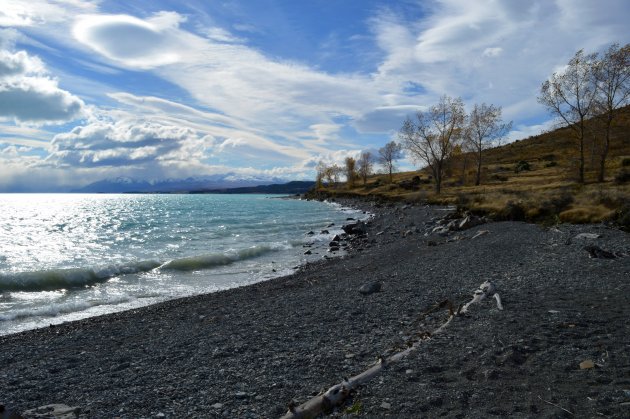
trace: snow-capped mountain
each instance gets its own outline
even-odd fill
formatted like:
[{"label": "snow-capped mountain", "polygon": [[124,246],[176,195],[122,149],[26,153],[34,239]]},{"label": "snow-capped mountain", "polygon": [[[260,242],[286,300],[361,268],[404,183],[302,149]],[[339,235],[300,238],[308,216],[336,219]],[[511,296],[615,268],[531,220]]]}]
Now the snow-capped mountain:
[{"label": "snow-capped mountain", "polygon": [[270,178],[240,177],[232,173],[227,174],[192,177],[181,179],[141,180],[125,177],[110,178],[95,182],[72,191],[82,193],[116,193],[139,192],[175,192],[198,191],[245,187],[249,187],[274,183],[284,183],[288,181],[277,178]]}]

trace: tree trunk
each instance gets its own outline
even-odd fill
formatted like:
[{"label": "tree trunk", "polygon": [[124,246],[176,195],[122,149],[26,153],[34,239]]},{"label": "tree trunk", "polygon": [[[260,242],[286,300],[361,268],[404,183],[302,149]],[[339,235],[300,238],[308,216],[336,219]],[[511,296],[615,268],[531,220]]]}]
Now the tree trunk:
[{"label": "tree trunk", "polygon": [[436,194],[440,194],[441,190],[442,172],[442,168],[441,164],[438,163],[436,166],[432,167],[432,170],[434,178],[435,190]]},{"label": "tree trunk", "polygon": [[579,175],[580,183],[584,183],[584,120],[583,120],[581,121],[580,122],[580,166]]},{"label": "tree trunk", "polygon": [[612,121],[611,117],[609,116],[606,123],[605,132],[605,138],[603,147],[600,158],[600,164],[598,176],[598,182],[604,182],[605,178],[605,164],[607,156],[609,150],[610,138],[610,133]]},{"label": "tree trunk", "polygon": [[480,185],[481,171],[482,161],[481,148],[478,152],[477,166],[476,181],[475,185],[478,186]]}]

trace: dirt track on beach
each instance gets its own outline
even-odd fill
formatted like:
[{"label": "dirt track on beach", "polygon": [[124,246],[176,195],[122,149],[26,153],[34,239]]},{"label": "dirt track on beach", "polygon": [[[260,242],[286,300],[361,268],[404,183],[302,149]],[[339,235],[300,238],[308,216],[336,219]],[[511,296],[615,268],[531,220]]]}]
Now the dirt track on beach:
[{"label": "dirt track on beach", "polygon": [[[284,415],[290,400],[300,404],[346,378],[362,372],[379,358],[404,348],[409,338],[446,320],[447,311],[420,321],[420,315],[441,300],[463,303],[484,280],[494,281],[503,300],[504,310],[499,312],[493,299],[471,307],[469,315],[456,317],[444,333],[422,344],[421,348],[354,393],[345,404],[329,413],[334,417],[607,417],[630,417],[630,239],[627,233],[601,225],[544,227],[518,222],[489,223],[443,235],[428,234],[447,211],[418,205],[359,203],[376,214],[367,227],[367,238],[355,240],[347,256],[308,264],[290,276],[227,291],[166,302],[136,310],[0,337],[0,403],[15,413],[56,402],[79,408],[83,417],[189,417],[266,418]],[[592,258],[584,247],[593,244],[618,256],[612,259]],[[359,293],[360,286],[376,281],[381,284],[381,291],[367,295]],[[576,238],[583,232],[598,234],[599,238]],[[488,232],[472,239],[480,230]]]}]

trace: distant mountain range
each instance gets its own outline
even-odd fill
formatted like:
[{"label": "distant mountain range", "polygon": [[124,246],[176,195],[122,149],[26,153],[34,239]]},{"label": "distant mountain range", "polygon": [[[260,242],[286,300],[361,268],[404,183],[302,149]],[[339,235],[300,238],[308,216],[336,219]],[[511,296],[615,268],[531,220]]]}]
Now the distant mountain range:
[{"label": "distant mountain range", "polygon": [[307,192],[314,187],[315,183],[314,181],[292,181],[290,182],[281,184],[261,185],[249,187],[242,187],[222,189],[192,191],[189,193],[211,193],[234,194],[263,193],[268,194],[299,194]]},{"label": "distant mountain range", "polygon": [[151,181],[141,180],[125,177],[120,177],[101,180],[72,191],[78,193],[288,193],[292,194],[305,192],[313,186],[315,182],[299,181],[287,182],[277,178],[240,178],[233,174],[225,174],[196,177],[190,177],[183,179],[168,179]]}]

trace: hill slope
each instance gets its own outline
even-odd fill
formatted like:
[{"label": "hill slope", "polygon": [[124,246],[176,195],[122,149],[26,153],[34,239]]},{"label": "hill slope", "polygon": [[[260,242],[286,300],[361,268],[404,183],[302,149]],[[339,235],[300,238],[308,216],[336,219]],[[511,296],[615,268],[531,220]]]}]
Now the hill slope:
[{"label": "hill slope", "polygon": [[577,162],[578,150],[568,128],[563,128],[487,150],[483,154],[481,185],[475,186],[475,157],[469,153],[461,154],[449,162],[441,194],[435,195],[428,170],[395,174],[393,183],[389,183],[386,175],[372,175],[367,184],[350,189],[343,185],[321,191],[330,194],[368,195],[390,199],[455,204],[465,209],[493,216],[498,219],[521,219],[539,221],[596,222],[606,220],[614,220],[630,228],[630,106],[621,109],[612,134],[612,142],[607,161],[605,182],[596,183],[599,160],[596,147],[591,138],[587,140],[585,153],[586,184],[577,183]]}]

